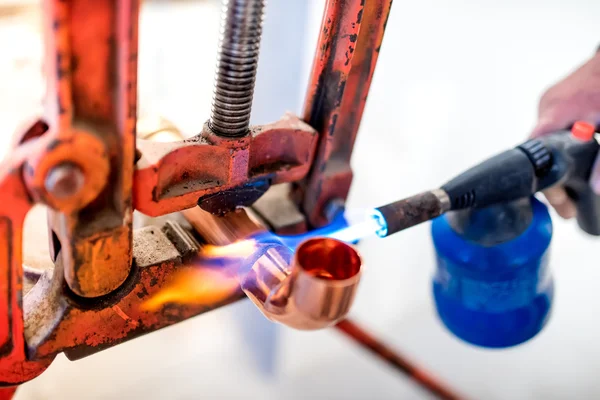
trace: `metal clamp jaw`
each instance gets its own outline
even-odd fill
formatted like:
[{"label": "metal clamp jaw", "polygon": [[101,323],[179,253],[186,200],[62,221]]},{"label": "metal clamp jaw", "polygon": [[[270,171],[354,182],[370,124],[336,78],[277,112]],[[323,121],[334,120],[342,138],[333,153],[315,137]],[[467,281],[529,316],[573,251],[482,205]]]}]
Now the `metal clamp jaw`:
[{"label": "metal clamp jaw", "polygon": [[[138,0],[67,1],[44,0],[44,10],[47,45],[46,63],[48,82],[46,115],[16,139],[13,153],[0,164],[0,190],[4,204],[0,228],[0,385],[9,386],[25,382],[42,373],[60,352],[77,359],[239,299],[243,296],[238,287],[212,305],[166,306],[154,311],[143,310],[139,305],[166,285],[176,270],[197,253],[198,243],[179,225],[170,221],[161,228],[149,227],[134,231],[132,224],[133,209],[157,216],[195,207],[198,199],[203,207],[215,213],[253,204],[262,209],[256,201],[271,184],[288,183],[293,186],[293,197],[277,192],[275,203],[290,204],[303,220],[294,228],[280,224],[280,230],[319,226],[328,222],[323,210],[330,199],[346,199],[352,177],[349,161],[383,35],[392,0],[328,0],[303,120],[288,114],[274,124],[246,129],[242,134],[230,134],[228,122],[237,115],[225,116],[213,107],[212,124],[205,124],[201,135],[171,144],[136,140]],[[23,293],[22,245],[24,218],[35,204],[48,205],[50,253],[56,268],[41,275],[29,293]],[[263,206],[261,216],[271,224],[278,217]],[[221,71],[221,87],[226,89],[228,76]],[[222,104],[223,98],[216,98],[214,104]]]}]

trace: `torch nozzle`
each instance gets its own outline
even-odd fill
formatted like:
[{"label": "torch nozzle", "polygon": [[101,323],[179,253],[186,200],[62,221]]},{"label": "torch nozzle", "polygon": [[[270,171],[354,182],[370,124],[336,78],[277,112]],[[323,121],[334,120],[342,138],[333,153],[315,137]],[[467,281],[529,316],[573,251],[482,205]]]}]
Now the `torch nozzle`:
[{"label": "torch nozzle", "polygon": [[422,193],[369,210],[345,210],[334,217],[330,224],[325,227],[310,231],[304,234],[289,236],[278,236],[278,238],[290,248],[294,249],[304,240],[315,237],[325,237],[339,240],[348,243],[355,243],[370,236],[385,237],[416,225],[433,219],[451,209],[451,203],[448,195],[442,188]]},{"label": "torch nozzle", "polygon": [[449,195],[444,190],[436,189],[437,190],[428,191],[397,201],[388,204],[375,209],[372,217],[377,223],[379,227],[376,233],[380,237],[385,237],[403,230],[433,219],[450,210],[451,206]]}]

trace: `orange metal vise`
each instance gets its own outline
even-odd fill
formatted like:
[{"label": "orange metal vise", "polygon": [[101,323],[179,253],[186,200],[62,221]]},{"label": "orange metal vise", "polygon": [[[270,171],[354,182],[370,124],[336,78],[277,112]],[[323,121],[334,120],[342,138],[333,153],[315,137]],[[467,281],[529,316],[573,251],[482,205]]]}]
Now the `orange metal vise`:
[{"label": "orange metal vise", "polygon": [[[137,105],[137,61],[139,0],[44,0],[47,82],[46,114],[16,139],[11,155],[0,164],[0,188],[3,204],[0,225],[0,385],[14,386],[40,375],[61,351],[74,360],[240,299],[243,295],[240,289],[211,306],[166,306],[156,311],[141,310],[140,305],[167,283],[179,266],[197,251],[197,245],[177,223],[168,223],[162,228],[132,229],[133,209],[154,217],[195,207],[220,215],[240,206],[252,207],[277,232],[298,232],[328,223],[327,204],[346,200],[352,179],[350,159],[391,6],[391,0],[327,0],[303,117],[288,115],[269,125],[248,127],[264,1],[250,1],[250,13],[235,12],[236,2],[230,1],[221,43],[215,95],[210,119],[196,137],[173,143],[159,143],[136,139]],[[35,283],[28,293],[23,293],[22,238],[24,218],[35,203],[48,206],[50,253],[56,268],[32,279]],[[248,40],[236,42],[241,29],[250,27]]]}]

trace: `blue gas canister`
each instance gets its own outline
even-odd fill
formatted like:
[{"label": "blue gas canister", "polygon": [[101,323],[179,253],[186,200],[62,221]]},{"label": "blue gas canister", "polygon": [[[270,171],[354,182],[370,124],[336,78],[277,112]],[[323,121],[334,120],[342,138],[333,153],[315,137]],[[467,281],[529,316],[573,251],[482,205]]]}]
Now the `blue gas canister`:
[{"label": "blue gas canister", "polygon": [[525,342],[540,332],[548,320],[553,296],[553,281],[549,265],[549,250],[552,234],[552,222],[546,206],[535,198],[531,197],[486,208],[451,212],[434,220],[432,224],[432,236],[436,254],[436,269],[433,281],[433,292],[438,314],[445,326],[455,335],[465,341],[478,346],[493,348],[509,347]]}]

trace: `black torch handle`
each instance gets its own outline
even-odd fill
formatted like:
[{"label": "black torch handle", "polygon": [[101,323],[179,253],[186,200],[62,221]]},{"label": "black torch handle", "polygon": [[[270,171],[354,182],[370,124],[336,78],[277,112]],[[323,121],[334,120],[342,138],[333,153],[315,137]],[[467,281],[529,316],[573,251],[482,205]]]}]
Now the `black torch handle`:
[{"label": "black torch handle", "polygon": [[595,138],[588,140],[581,140],[575,137],[568,131],[561,131],[550,135],[528,141],[515,148],[499,154],[466,171],[446,184],[442,188],[449,196],[452,210],[471,208],[481,208],[526,197],[558,184],[564,185],[570,198],[576,203],[578,224],[584,231],[592,235],[600,235],[600,197],[593,192],[589,183],[590,176],[600,147]]},{"label": "black torch handle", "polygon": [[577,209],[577,221],[580,228],[585,232],[591,235],[600,236],[600,197],[593,190],[590,184],[590,178],[597,158],[600,145],[594,140],[583,146],[578,147],[576,152],[570,156],[577,161],[573,163],[571,170],[563,184],[568,195],[575,204]]},{"label": "black torch handle", "polygon": [[539,138],[530,140],[512,149],[503,152],[482,162],[454,178],[439,189],[423,193],[377,208],[382,229],[378,234],[383,237],[432,219],[448,211],[475,208],[483,208],[524,198],[555,185],[563,185],[571,199],[575,202],[577,209],[577,221],[582,230],[589,234],[600,236],[600,197],[593,192],[589,181],[600,147],[594,136],[587,141],[576,137],[569,131],[562,131]]}]

